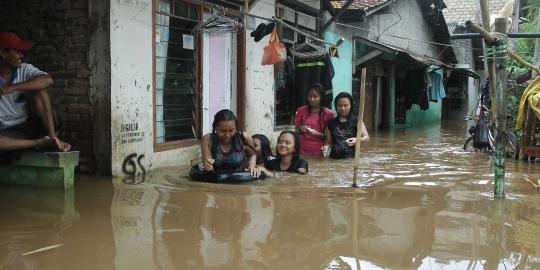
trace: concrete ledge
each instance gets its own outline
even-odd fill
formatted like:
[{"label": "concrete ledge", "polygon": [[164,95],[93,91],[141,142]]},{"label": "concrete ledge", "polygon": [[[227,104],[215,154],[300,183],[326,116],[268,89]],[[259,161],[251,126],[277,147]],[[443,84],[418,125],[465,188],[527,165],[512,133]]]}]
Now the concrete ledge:
[{"label": "concrete ledge", "polygon": [[26,151],[21,153],[20,159],[12,163],[8,164],[0,165],[0,183],[5,183],[27,185],[56,188],[68,188],[74,186],[74,171],[79,162],[79,151],[67,152],[42,152]]}]

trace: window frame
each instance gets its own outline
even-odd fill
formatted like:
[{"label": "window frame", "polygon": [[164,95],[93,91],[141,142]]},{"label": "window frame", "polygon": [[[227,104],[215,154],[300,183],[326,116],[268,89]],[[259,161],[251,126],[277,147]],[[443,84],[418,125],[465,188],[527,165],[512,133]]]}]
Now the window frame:
[{"label": "window frame", "polygon": [[[196,53],[196,61],[195,96],[196,100],[194,105],[196,109],[194,114],[196,138],[171,141],[168,142],[158,143],[157,138],[157,108],[156,103],[157,95],[156,84],[157,86],[156,71],[156,40],[155,36],[156,30],[156,15],[159,14],[176,18],[189,20],[189,18],[178,17],[172,14],[165,14],[161,13],[157,10],[159,6],[159,0],[152,0],[152,80],[153,115],[152,121],[153,127],[153,146],[154,152],[159,152],[188,147],[200,144],[202,129],[201,123],[202,119],[201,109],[202,107],[202,86],[203,54],[202,56],[203,37],[200,35],[196,37],[198,46]],[[199,4],[199,21],[202,22],[202,18],[204,7]],[[190,4],[194,4],[190,1],[178,0]]]}]

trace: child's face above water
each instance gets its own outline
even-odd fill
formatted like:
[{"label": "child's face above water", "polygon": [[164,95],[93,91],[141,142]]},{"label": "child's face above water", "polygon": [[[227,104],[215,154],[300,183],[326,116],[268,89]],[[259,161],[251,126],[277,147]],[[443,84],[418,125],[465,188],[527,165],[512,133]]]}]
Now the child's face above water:
[{"label": "child's face above water", "polygon": [[286,133],[281,135],[278,139],[277,144],[277,152],[278,152],[280,156],[284,156],[293,155],[293,154],[295,150],[295,142],[294,137],[292,134]]}]

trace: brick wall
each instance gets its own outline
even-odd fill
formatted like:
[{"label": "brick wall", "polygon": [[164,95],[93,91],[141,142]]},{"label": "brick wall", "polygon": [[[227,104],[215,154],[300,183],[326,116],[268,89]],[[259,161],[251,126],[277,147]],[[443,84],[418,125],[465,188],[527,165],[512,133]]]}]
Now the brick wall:
[{"label": "brick wall", "polygon": [[85,172],[94,170],[93,135],[92,112],[89,77],[90,73],[88,54],[91,35],[90,31],[89,8],[88,0],[57,0],[53,1],[39,0],[2,0],[2,7],[0,11],[0,31],[11,31],[16,33],[22,38],[34,41],[35,47],[27,54],[25,62],[31,63],[50,74],[54,80],[54,85],[49,91],[54,108],[62,123],[60,137],[72,144],[74,150],[80,150],[80,170]]}]

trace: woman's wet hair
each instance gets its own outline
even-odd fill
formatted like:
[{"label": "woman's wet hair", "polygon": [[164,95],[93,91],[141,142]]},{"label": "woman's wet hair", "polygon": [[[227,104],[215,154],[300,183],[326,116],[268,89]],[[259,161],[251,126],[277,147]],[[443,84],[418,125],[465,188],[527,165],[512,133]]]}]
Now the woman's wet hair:
[{"label": "woman's wet hair", "polygon": [[229,121],[234,121],[235,123],[235,128],[236,132],[240,137],[241,140],[244,145],[246,145],[252,149],[253,149],[253,146],[249,144],[243,134],[243,132],[238,129],[238,122],[234,112],[228,109],[222,109],[215,114],[214,119],[212,125],[212,133],[215,133],[215,131],[220,122]]},{"label": "woman's wet hair", "polygon": [[[347,120],[350,120],[353,115],[353,104],[354,106],[353,98],[351,94],[346,92],[341,92],[335,97],[334,102],[334,107],[336,110],[337,112],[337,104],[338,100],[342,98],[346,98],[349,99],[350,103],[350,112],[348,116],[347,115]],[[340,116],[338,111],[337,115],[338,117]]]},{"label": "woman's wet hair", "polygon": [[[293,159],[292,161],[293,163],[300,159],[300,138],[297,132],[291,131],[286,130],[281,132],[277,139],[278,143],[282,135],[286,134],[290,134],[293,136],[295,145],[294,148]],[[276,154],[278,158],[282,158],[277,150],[278,147],[276,143]]]},{"label": "woman's wet hair", "polygon": [[227,109],[224,109],[219,111],[215,114],[214,119],[212,125],[213,132],[215,132],[216,127],[218,126],[220,122],[229,121],[234,121],[235,123],[236,130],[238,131],[238,124],[237,119],[235,115],[231,110]]},{"label": "woman's wet hair", "polygon": [[270,157],[273,157],[273,153],[272,153],[270,144],[269,140],[265,135],[261,134],[256,134],[251,136],[253,139],[257,139],[260,141],[261,153],[261,157],[257,157],[257,164],[261,164],[262,163],[266,164]]}]

